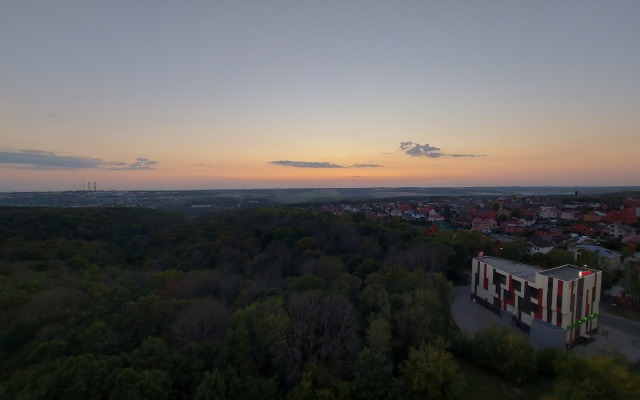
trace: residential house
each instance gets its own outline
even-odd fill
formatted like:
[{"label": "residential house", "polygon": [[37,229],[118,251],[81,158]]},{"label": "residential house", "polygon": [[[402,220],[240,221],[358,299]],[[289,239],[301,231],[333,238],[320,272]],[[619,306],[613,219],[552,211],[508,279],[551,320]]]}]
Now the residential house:
[{"label": "residential house", "polygon": [[581,253],[586,252],[595,253],[599,259],[600,266],[607,269],[620,269],[622,265],[622,255],[617,252],[597,245],[587,244],[578,244],[573,246],[569,246],[567,250],[574,255],[574,259],[580,262],[580,257]]},{"label": "residential house", "polygon": [[580,212],[574,209],[565,209],[560,212],[560,219],[574,221],[579,220]]},{"label": "residential house", "polygon": [[435,211],[436,210],[431,210],[428,215],[427,218],[428,221],[435,222],[441,222],[445,220],[444,216],[443,216]]},{"label": "residential house", "polygon": [[490,231],[497,229],[497,222],[495,219],[491,218],[475,217],[472,221],[472,230],[475,230],[483,232]]},{"label": "residential house", "polygon": [[555,246],[555,244],[549,240],[537,236],[533,236],[527,239],[527,246],[529,254],[532,255],[538,253],[546,254],[552,250]]},{"label": "residential house", "polygon": [[582,218],[583,222],[598,222],[602,221],[606,214],[598,211],[593,211],[595,212],[589,212],[584,214]]},{"label": "residential house", "polygon": [[554,207],[540,207],[539,217],[543,219],[553,219],[558,218],[559,214],[559,211]]},{"label": "residential house", "polygon": [[613,223],[607,225],[603,231],[608,237],[615,238],[621,238],[627,235],[632,235],[636,233],[636,229],[630,226],[624,224],[618,223]]},{"label": "residential house", "polygon": [[600,234],[600,230],[598,226],[591,224],[582,223],[578,223],[571,226],[570,230],[575,233],[591,237],[595,237]]},{"label": "residential house", "polygon": [[523,224],[520,220],[516,219],[511,219],[501,223],[499,228],[504,232],[511,235],[514,234],[524,234],[528,229],[527,225]]}]

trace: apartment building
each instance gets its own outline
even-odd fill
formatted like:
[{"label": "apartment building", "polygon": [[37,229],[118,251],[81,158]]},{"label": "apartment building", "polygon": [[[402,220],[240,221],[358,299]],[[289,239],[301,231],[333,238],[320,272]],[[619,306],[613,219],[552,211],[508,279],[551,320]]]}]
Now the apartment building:
[{"label": "apartment building", "polygon": [[507,319],[512,319],[515,325],[533,335],[532,328],[535,324],[536,335],[549,336],[564,339],[565,345],[570,346],[580,337],[585,337],[596,330],[601,292],[602,272],[574,265],[566,265],[546,270],[529,265],[493,257],[482,256],[472,259],[471,299]]}]

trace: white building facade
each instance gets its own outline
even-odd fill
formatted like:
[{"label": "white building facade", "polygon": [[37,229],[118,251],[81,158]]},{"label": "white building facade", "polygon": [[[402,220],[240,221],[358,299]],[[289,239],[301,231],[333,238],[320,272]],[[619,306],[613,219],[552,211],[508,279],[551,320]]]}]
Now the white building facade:
[{"label": "white building facade", "polygon": [[532,266],[493,257],[476,257],[472,262],[471,298],[497,313],[510,313],[518,326],[529,333],[534,318],[566,331],[566,345],[572,345],[579,337],[595,331],[597,327],[601,290],[602,272],[574,265],[566,265],[546,270]]}]

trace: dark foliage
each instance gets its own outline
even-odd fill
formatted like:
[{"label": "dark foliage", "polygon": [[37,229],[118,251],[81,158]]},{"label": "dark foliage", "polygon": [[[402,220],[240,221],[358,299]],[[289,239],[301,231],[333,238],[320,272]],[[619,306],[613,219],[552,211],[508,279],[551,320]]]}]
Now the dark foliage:
[{"label": "dark foliage", "polygon": [[[456,382],[457,367],[445,344],[449,342],[492,369],[498,362],[510,367],[495,372],[516,379],[532,379],[545,373],[538,365],[555,360],[553,378],[563,383],[583,378],[565,376],[563,364],[550,355],[536,357],[532,351],[482,353],[489,347],[504,343],[518,347],[519,342],[500,333],[488,333],[466,340],[455,330],[450,311],[450,283],[445,277],[460,277],[469,265],[469,257],[483,247],[480,236],[467,233],[426,237],[403,221],[371,222],[358,215],[335,215],[292,209],[260,209],[205,215],[190,220],[167,212],[138,209],[88,209],[0,208],[0,398],[25,399],[134,399],[377,398],[460,397],[464,386]],[[623,368],[617,373],[633,387],[635,376]],[[415,368],[434,379],[418,379]],[[564,393],[560,382],[553,393]],[[592,362],[590,368],[609,364]]]}]

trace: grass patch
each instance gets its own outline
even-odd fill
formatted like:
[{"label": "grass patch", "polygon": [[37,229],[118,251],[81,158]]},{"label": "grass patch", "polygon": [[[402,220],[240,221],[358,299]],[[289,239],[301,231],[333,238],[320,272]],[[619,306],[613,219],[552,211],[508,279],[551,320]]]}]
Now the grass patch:
[{"label": "grass patch", "polygon": [[539,382],[531,382],[519,385],[515,382],[505,379],[486,369],[478,366],[466,360],[457,357],[456,360],[460,368],[461,372],[465,375],[467,383],[465,398],[471,400],[484,400],[488,399],[503,400],[532,400],[541,398],[543,394],[547,393],[549,388],[547,384],[543,384]]}]

